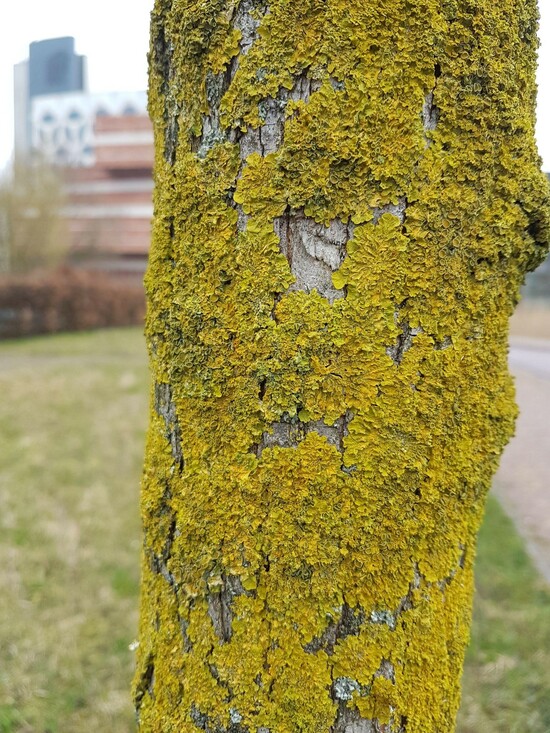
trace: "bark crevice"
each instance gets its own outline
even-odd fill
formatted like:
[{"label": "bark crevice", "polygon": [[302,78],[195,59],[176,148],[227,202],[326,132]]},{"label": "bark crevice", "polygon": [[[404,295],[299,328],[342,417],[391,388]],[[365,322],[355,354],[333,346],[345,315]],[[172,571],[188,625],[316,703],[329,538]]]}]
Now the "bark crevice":
[{"label": "bark crevice", "polygon": [[164,383],[155,383],[155,397],[154,404],[156,413],[164,420],[166,430],[165,435],[170,444],[172,456],[175,464],[178,469],[182,471],[185,465],[181,442],[181,432],[177,415],[176,405],[173,399],[172,388],[170,384]]},{"label": "bark crevice", "polygon": [[399,320],[399,308],[395,314],[396,325],[401,329],[401,333],[397,337],[395,343],[391,346],[386,347],[386,353],[398,368],[402,362],[405,354],[412,346],[414,338],[424,332],[421,327],[411,327],[407,320]]},{"label": "bark crevice", "polygon": [[135,689],[134,698],[136,721],[139,727],[140,719],[141,709],[145,695],[148,695],[152,697],[153,693],[155,678],[155,670],[154,659],[152,655],[149,655]]},{"label": "bark crevice", "polygon": [[437,62],[434,66],[434,80],[432,88],[425,97],[422,110],[422,117],[424,144],[426,149],[433,144],[433,137],[432,133],[437,129],[440,115],[440,110],[435,101],[435,94],[438,81],[442,74],[441,65]]},{"label": "bark crevice", "polygon": [[366,615],[363,609],[359,606],[352,608],[344,602],[340,616],[337,621],[331,621],[325,630],[320,636],[316,637],[304,646],[305,651],[313,654],[323,650],[329,657],[334,654],[335,647],[338,642],[350,636],[358,636],[362,626],[366,620]]},{"label": "bark crevice", "polygon": [[225,643],[230,642],[233,632],[232,628],[233,618],[233,606],[234,598],[246,593],[238,576],[232,575],[222,574],[218,582],[214,585],[209,582],[209,591],[207,596],[208,612],[213,625],[214,630],[220,642]]},{"label": "bark crevice", "polygon": [[175,162],[179,136],[179,107],[170,86],[174,76],[173,63],[174,46],[172,42],[167,38],[164,27],[160,26],[152,44],[152,65],[161,80],[161,93],[165,100],[163,117],[164,127],[164,158],[172,166]]}]

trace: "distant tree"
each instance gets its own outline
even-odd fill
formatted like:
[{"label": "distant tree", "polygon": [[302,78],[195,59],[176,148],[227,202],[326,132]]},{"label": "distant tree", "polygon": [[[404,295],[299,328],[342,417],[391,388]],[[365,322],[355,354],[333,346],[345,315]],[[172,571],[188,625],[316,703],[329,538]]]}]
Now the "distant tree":
[{"label": "distant tree", "polygon": [[27,272],[34,269],[48,267],[57,264],[67,254],[68,238],[65,223],[61,215],[61,207],[63,203],[63,191],[58,172],[44,161],[36,160],[32,162],[17,161],[13,166],[6,170],[0,184],[0,271],[9,272]]},{"label": "distant tree", "polygon": [[147,336],[154,382],[142,501],[144,536],[141,629],[134,697],[141,731],[160,733],[449,733],[454,730],[464,652],[469,632],[476,539],[490,482],[515,423],[514,389],[507,367],[508,322],[526,272],[546,255],[549,236],[549,196],[534,140],[537,7],[535,0],[271,0],[157,0],[152,16],[150,104],[157,146],[154,235],[147,281],[149,304]]}]

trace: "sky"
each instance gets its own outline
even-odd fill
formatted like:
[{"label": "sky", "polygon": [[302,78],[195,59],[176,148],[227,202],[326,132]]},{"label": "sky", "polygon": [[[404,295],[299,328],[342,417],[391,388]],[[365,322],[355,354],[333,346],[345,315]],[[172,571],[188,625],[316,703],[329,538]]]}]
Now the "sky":
[{"label": "sky", "polygon": [[[10,2],[4,0],[0,12],[0,168],[4,167],[11,154],[13,143],[13,65],[28,56],[28,46],[31,41],[63,36],[73,36],[76,40],[76,52],[87,56],[89,87],[91,92],[144,90],[147,84],[146,57],[148,46],[149,14],[153,5],[153,0],[14,0]],[[550,172],[550,0],[539,0],[541,16],[540,34],[541,44],[538,75],[539,93],[537,136],[544,169]]]}]

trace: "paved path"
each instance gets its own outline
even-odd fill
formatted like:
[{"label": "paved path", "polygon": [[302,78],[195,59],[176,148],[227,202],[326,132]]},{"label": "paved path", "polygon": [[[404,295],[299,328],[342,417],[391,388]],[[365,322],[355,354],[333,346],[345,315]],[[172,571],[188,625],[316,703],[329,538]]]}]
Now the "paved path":
[{"label": "paved path", "polygon": [[494,490],[508,514],[512,517],[530,552],[537,567],[550,583],[550,341],[512,340],[509,360],[511,369],[516,379],[516,399],[521,409],[516,428],[516,435],[505,451],[494,484]]}]

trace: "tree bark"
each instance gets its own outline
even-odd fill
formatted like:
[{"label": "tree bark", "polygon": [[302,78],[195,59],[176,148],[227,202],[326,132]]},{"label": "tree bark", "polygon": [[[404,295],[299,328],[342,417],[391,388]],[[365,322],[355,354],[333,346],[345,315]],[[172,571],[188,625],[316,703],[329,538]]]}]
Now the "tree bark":
[{"label": "tree bark", "polygon": [[134,694],[140,731],[188,733],[446,733],[454,729],[464,651],[468,638],[476,535],[490,481],[514,424],[513,384],[507,369],[508,322],[525,275],[546,255],[549,230],[548,186],[540,171],[533,133],[537,13],[535,1],[489,0],[271,0],[157,0],[152,16],[149,105],[157,139],[154,237],[146,283],[149,303],[147,336],[154,382],[142,501],[144,539],[141,632]]}]

